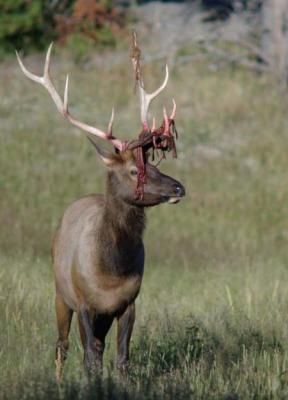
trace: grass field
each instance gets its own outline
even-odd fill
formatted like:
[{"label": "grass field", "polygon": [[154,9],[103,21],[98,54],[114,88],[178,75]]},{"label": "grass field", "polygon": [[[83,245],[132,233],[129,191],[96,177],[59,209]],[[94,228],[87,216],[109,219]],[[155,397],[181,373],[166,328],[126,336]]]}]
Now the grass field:
[{"label": "grass field", "polygon": [[[288,392],[288,98],[269,77],[256,75],[242,70],[208,68],[209,63],[196,63],[173,68],[168,90],[153,107],[159,122],[163,103],[169,106],[171,96],[175,97],[178,105],[179,159],[163,161],[160,168],[185,183],[188,196],[177,206],[165,205],[149,210],[146,234],[146,269],[141,293],[137,301],[137,318],[131,346],[132,360],[131,376],[128,382],[120,381],[115,368],[115,329],[109,333],[103,378],[92,383],[87,381],[82,368],[82,352],[75,321],[72,328],[70,349],[63,384],[58,388],[54,378],[54,345],[56,338],[56,327],[53,307],[54,291],[50,259],[51,237],[66,206],[75,199],[87,193],[104,191],[105,170],[82,133],[61,120],[44,90],[24,78],[13,59],[1,65],[0,104],[1,137],[0,156],[0,241],[1,245],[0,312],[1,327],[0,344],[0,396],[4,399],[75,399],[287,399]],[[77,66],[69,59],[56,51],[53,61],[53,74],[58,86],[63,88],[65,73],[70,72],[70,109],[81,119],[104,128],[109,120],[112,104],[116,109],[115,135],[124,138],[136,136],[140,129],[138,105],[133,90],[129,60],[102,68],[92,62]],[[147,87],[152,89],[162,77],[163,65],[157,63],[146,67]],[[41,72],[42,54],[25,60],[32,70]]]}]

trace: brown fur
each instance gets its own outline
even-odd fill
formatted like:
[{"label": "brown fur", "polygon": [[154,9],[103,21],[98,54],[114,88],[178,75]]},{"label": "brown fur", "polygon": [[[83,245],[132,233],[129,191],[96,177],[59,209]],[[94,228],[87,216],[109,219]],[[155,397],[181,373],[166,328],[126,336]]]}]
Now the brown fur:
[{"label": "brown fur", "polygon": [[59,336],[56,347],[57,375],[59,379],[68,348],[68,336],[73,312],[77,312],[81,337],[84,349],[84,363],[90,374],[101,368],[106,335],[114,318],[118,318],[118,365],[121,371],[126,371],[129,357],[129,343],[135,318],[135,307],[134,302],[140,290],[144,267],[144,249],[142,238],[145,225],[145,216],[144,207],[159,204],[175,196],[176,187],[181,188],[181,194],[176,194],[179,198],[184,195],[184,188],[179,182],[162,174],[153,166],[147,165],[147,181],[143,199],[135,199],[135,190],[137,183],[135,172],[135,157],[131,151],[110,155],[104,150],[95,145],[103,161],[109,168],[106,190],[106,195],[90,195],[77,200],[67,208],[54,238],[52,250],[56,289],[56,308]]}]

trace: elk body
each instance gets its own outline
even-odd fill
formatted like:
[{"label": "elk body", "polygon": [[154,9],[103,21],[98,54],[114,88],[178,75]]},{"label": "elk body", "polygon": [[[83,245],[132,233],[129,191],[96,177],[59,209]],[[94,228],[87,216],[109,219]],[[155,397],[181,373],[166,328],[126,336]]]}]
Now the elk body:
[{"label": "elk body", "polygon": [[[185,193],[184,187],[176,180],[163,174],[154,166],[148,162],[147,150],[155,146],[164,152],[172,139],[171,130],[175,118],[176,104],[169,119],[164,111],[164,120],[161,129],[149,128],[147,118],[149,103],[166,85],[168,77],[167,68],[165,81],[162,86],[152,94],[146,94],[140,81],[141,114],[143,133],[138,140],[122,142],[112,135],[113,112],[107,133],[78,121],[68,112],[68,78],[63,101],[57,92],[49,76],[51,46],[47,54],[43,78],[29,73],[18,56],[21,68],[25,75],[44,86],[48,90],[61,114],[71,122],[90,134],[89,138],[108,170],[105,195],[89,195],[76,201],[66,209],[53,241],[52,254],[56,288],[56,310],[58,330],[58,339],[56,345],[56,376],[60,379],[63,365],[68,349],[68,337],[73,313],[77,313],[80,334],[84,350],[84,365],[89,373],[94,373],[101,368],[106,335],[114,319],[117,319],[117,366],[121,371],[126,372],[129,359],[129,344],[135,318],[135,301],[140,289],[144,268],[144,249],[142,237],[145,226],[145,208],[166,202],[177,203]],[[111,153],[99,146],[95,140],[96,135],[112,143],[116,151]],[[140,169],[146,173],[141,178]]]}]

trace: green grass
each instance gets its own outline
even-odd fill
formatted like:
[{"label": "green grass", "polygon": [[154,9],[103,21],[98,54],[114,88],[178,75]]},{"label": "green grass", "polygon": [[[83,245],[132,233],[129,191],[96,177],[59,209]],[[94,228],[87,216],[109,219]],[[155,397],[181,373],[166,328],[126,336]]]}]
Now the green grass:
[{"label": "green grass", "polygon": [[[175,398],[175,393],[184,399],[194,394],[197,398],[264,398],[285,398],[287,394],[287,326],[285,320],[288,304],[287,282],[288,276],[285,266],[277,263],[272,265],[264,262],[252,265],[239,265],[239,269],[230,269],[228,265],[222,265],[222,271],[201,270],[191,271],[180,265],[174,272],[170,268],[149,265],[137,306],[137,319],[131,347],[133,364],[129,385],[123,386],[119,381],[115,367],[115,329],[108,336],[105,360],[104,382],[98,381],[93,388],[98,393],[109,391],[117,393],[116,398],[154,398]],[[1,304],[2,333],[1,338],[1,385],[5,398],[49,398],[51,392],[55,398],[61,397],[54,379],[54,344],[56,336],[53,308],[53,291],[52,275],[49,263],[40,259],[24,258],[20,261],[9,257],[1,259],[3,270],[1,281],[1,291],[4,295]],[[69,390],[75,391],[80,398],[91,398],[91,389],[82,371],[82,352],[75,323],[72,330],[69,358],[65,367],[65,379],[60,390],[64,398],[69,398]],[[129,391],[126,396],[122,392]]]},{"label": "green grass", "polygon": [[[49,258],[51,237],[66,206],[75,199],[87,193],[104,191],[105,170],[82,133],[61,120],[44,90],[24,78],[15,63],[2,64],[0,92],[1,145],[0,150],[0,241],[1,245],[0,306],[1,333],[0,338],[0,385],[2,399],[156,399],[286,399],[288,395],[288,173],[288,142],[287,95],[279,92],[273,80],[241,70],[225,69],[212,72],[204,62],[177,67],[173,70],[168,90],[153,107],[160,123],[162,104],[170,105],[170,97],[175,97],[178,105],[179,159],[163,161],[160,169],[185,183],[187,197],[177,206],[163,205],[148,211],[148,222],[145,237],[147,258],[144,281],[137,303],[137,318],[131,346],[132,369],[129,382],[121,382],[115,369],[115,327],[109,334],[105,359],[104,378],[88,383],[82,368],[82,353],[75,320],[72,329],[70,350],[61,388],[54,381],[54,345],[56,338],[53,278]],[[71,110],[81,119],[104,128],[108,122],[112,105],[116,106],[115,135],[124,138],[136,136],[140,128],[138,107],[132,88],[129,61],[104,69],[91,64],[74,66],[69,60],[56,54],[53,59],[53,74],[59,87],[63,87],[65,73],[69,71],[71,84],[70,97]],[[148,89],[156,85],[163,71],[161,64],[145,68]],[[41,71],[42,57],[35,56],[29,60],[33,69]]]}]

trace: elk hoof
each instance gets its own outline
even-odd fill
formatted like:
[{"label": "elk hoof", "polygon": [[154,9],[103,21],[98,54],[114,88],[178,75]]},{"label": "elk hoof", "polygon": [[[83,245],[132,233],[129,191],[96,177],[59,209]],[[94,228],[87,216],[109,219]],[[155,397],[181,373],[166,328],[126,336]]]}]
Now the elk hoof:
[{"label": "elk hoof", "polygon": [[121,361],[117,363],[117,368],[119,373],[121,377],[126,378],[128,377],[130,368],[130,364],[129,361]]},{"label": "elk hoof", "polygon": [[102,374],[102,363],[101,359],[99,359],[97,352],[88,349],[85,353],[84,358],[84,366],[89,378],[91,377],[91,378],[97,375]]}]

